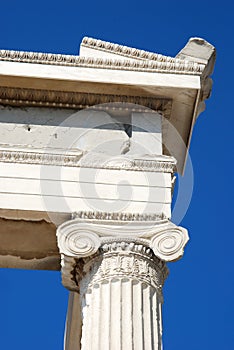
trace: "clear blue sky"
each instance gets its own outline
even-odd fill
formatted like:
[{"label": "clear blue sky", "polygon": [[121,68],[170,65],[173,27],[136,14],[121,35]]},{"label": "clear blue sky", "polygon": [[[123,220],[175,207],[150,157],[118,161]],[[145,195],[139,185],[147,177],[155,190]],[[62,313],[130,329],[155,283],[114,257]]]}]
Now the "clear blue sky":
[{"label": "clear blue sky", "polygon": [[[108,1],[25,1],[10,0],[1,3],[0,22],[0,48],[33,51],[76,54],[82,37],[86,35],[139,48],[174,56],[184,45],[189,37],[196,36],[203,37],[216,46],[218,55],[215,71],[213,76],[214,82],[212,97],[207,103],[207,110],[199,117],[194,132],[190,152],[194,169],[195,185],[191,205],[181,225],[189,229],[191,239],[182,260],[169,266],[171,271],[164,288],[164,350],[234,350],[234,273],[233,254],[234,240],[232,195],[233,197],[233,81],[234,31],[233,20],[234,6],[231,1],[158,1],[119,0],[114,2]],[[0,350],[62,350],[63,336],[67,297],[68,293],[60,284],[60,272],[52,272],[9,270],[1,269],[0,274]]]}]

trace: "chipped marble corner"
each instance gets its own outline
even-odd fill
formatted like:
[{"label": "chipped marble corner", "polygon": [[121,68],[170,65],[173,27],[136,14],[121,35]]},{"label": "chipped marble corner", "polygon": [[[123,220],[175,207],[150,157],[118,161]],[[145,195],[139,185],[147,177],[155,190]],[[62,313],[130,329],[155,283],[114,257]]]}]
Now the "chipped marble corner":
[{"label": "chipped marble corner", "polygon": [[204,65],[204,69],[201,78],[201,83],[202,87],[201,92],[201,102],[199,106],[199,110],[197,114],[201,113],[205,109],[203,101],[209,98],[212,89],[212,85],[213,81],[210,77],[212,75],[214,68],[216,57],[216,50],[214,46],[202,38],[195,37],[189,39],[189,40],[183,49],[177,54],[176,59],[182,59]]}]

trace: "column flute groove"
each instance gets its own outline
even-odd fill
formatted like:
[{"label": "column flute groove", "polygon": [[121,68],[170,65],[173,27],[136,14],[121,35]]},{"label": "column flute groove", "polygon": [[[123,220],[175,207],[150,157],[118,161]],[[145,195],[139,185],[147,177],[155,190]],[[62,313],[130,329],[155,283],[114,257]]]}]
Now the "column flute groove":
[{"label": "column flute groove", "polygon": [[155,257],[151,249],[140,244],[126,242],[122,242],[106,243],[101,247],[94,257],[84,258],[82,266],[84,276],[79,283],[80,287],[80,294],[83,301],[83,321],[81,345],[81,350],[95,350],[99,349],[122,350],[141,350],[145,349],[150,350],[157,350],[161,349],[161,341],[159,332],[153,338],[152,334],[160,327],[159,322],[161,322],[160,318],[152,317],[152,300],[154,309],[153,314],[157,315],[157,308],[162,304],[162,297],[161,292],[162,284],[167,274],[167,269],[165,263]]}]

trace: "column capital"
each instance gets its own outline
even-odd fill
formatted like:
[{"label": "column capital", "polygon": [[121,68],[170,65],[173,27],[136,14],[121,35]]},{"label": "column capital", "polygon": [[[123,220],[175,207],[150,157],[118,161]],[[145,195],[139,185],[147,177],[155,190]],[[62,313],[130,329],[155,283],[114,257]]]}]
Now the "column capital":
[{"label": "column capital", "polygon": [[125,251],[129,253],[132,251],[152,256],[159,261],[166,262],[178,260],[183,254],[184,248],[189,238],[187,230],[174,224],[167,219],[163,219],[154,215],[143,215],[123,214],[117,217],[113,212],[101,217],[99,213],[75,213],[72,220],[67,221],[60,225],[57,230],[57,236],[59,249],[62,257],[62,265],[63,283],[69,290],[78,290],[78,280],[81,269],[77,270],[77,266],[83,263],[86,258],[102,254],[105,250],[112,254],[118,253],[121,251]]},{"label": "column capital", "polygon": [[188,233],[186,229],[176,225],[167,219],[163,219],[154,215],[146,215],[122,214],[122,217],[112,213],[106,214],[105,219],[100,218],[101,213],[90,213],[90,215],[85,215],[82,213],[77,213],[73,215],[73,219],[65,222],[59,226],[57,230],[58,245],[61,254],[76,258],[81,258],[89,256],[96,253],[100,246],[106,243],[112,242],[131,241],[142,244],[152,249],[157,257],[165,261],[174,261],[180,258],[183,254],[184,248],[189,239]]}]

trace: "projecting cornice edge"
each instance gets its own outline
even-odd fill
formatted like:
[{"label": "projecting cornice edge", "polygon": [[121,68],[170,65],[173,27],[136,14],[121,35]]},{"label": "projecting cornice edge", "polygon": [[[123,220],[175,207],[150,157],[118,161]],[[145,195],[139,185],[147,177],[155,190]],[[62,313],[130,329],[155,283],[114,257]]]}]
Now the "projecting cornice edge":
[{"label": "projecting cornice edge", "polygon": [[67,55],[47,53],[4,50],[0,50],[0,61],[37,64],[65,66],[104,69],[139,71],[167,73],[195,75],[201,75],[204,69],[204,65],[181,60],[169,61],[154,61],[150,60],[138,61],[111,59],[87,57],[84,57],[72,55]]}]

